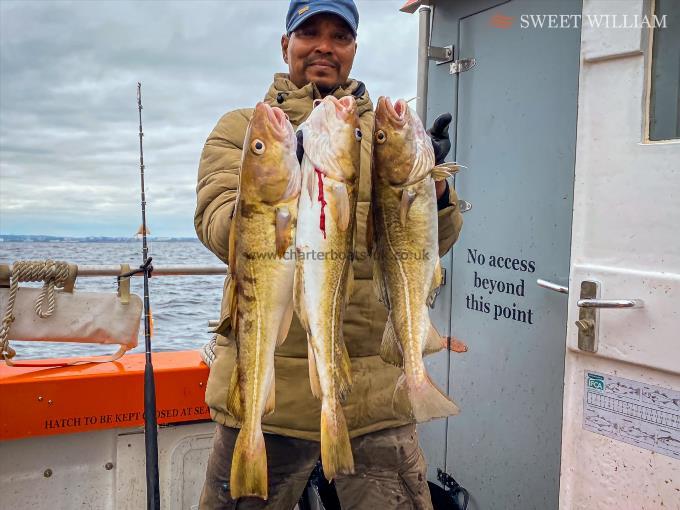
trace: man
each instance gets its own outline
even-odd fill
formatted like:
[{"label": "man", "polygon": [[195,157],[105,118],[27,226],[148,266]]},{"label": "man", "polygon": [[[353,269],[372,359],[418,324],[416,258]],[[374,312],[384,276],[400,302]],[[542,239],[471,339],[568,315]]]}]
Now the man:
[{"label": "man", "polygon": [[[432,508],[425,477],[426,467],[418,442],[415,425],[394,414],[392,401],[395,385],[401,370],[382,361],[378,354],[387,314],[383,305],[377,301],[372,288],[372,261],[359,255],[354,263],[355,282],[345,316],[344,337],[351,358],[353,377],[352,391],[343,406],[351,436],[356,474],[337,477],[335,481],[342,508]],[[281,37],[283,60],[288,64],[289,74],[276,74],[264,101],[283,110],[295,128],[304,121],[312,110],[314,100],[331,94],[339,98],[351,94],[356,98],[362,133],[373,133],[373,107],[363,83],[349,78],[357,46],[358,12],[352,0],[292,0],[286,22],[286,34]],[[320,455],[319,438],[320,402],[312,395],[308,378],[307,338],[295,316],[287,340],[275,351],[275,413],[263,418],[268,461],[269,499],[243,498],[238,502],[238,509],[259,508],[291,509],[298,500]],[[222,117],[206,142],[200,161],[197,190],[196,230],[200,240],[224,262],[228,260],[228,236],[236,197],[243,140],[252,109],[231,111]],[[226,410],[227,390],[237,354],[231,330],[220,326],[206,394],[212,417],[218,424],[200,504],[200,509],[237,508],[229,493],[229,474],[238,423]],[[455,191],[444,182],[437,185],[440,255],[446,253],[456,240],[462,224]],[[362,143],[356,246],[357,254],[366,253],[365,240],[366,219],[370,196],[372,136],[364,136]],[[430,129],[439,163],[450,147],[447,131],[451,116],[445,116]],[[223,304],[222,323],[228,325],[228,313]]]}]

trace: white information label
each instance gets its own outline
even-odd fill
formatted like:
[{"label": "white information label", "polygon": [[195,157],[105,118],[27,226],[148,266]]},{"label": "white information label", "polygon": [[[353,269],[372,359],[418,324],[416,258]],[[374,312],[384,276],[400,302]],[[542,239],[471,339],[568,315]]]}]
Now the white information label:
[{"label": "white information label", "polygon": [[620,441],[666,455],[680,460],[680,392],[614,376],[585,371],[585,388],[583,429],[604,435]]}]

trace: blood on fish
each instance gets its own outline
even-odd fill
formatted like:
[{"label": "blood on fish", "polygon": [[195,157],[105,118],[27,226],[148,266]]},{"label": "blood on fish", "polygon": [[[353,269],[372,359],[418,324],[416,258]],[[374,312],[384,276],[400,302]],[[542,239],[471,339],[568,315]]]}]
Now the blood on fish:
[{"label": "blood on fish", "polygon": [[324,197],[324,192],[322,176],[322,172],[317,168],[313,168],[317,175],[319,191],[317,198],[321,205],[320,219],[319,223],[319,227],[323,234],[324,239],[326,239],[325,218],[325,213],[324,209],[327,203]]}]

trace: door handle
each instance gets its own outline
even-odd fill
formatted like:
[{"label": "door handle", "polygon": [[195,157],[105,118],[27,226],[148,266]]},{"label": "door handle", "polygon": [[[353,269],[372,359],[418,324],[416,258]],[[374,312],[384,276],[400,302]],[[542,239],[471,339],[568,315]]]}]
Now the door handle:
[{"label": "door handle", "polygon": [[604,308],[608,309],[631,308],[641,308],[644,306],[644,302],[639,299],[615,299],[611,300],[605,299],[579,299],[577,302],[577,306],[583,308]]},{"label": "door handle", "polygon": [[644,306],[643,301],[639,299],[599,299],[599,293],[600,285],[597,281],[585,280],[581,282],[580,299],[576,300],[579,308],[579,318],[575,323],[578,329],[578,346],[581,350],[592,353],[597,352],[598,346],[598,335],[599,309],[641,308]]},{"label": "door handle", "polygon": [[568,294],[569,292],[568,287],[564,286],[546,280],[540,279],[536,280],[537,285],[543,288],[551,290],[559,293]]}]

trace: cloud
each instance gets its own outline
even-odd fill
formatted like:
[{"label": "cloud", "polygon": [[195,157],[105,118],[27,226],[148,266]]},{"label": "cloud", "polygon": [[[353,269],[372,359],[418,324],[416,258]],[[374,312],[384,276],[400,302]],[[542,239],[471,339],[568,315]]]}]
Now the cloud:
[{"label": "cloud", "polygon": [[[228,110],[254,105],[266,92],[274,72],[286,71],[278,46],[288,4],[286,0],[171,1],[23,1],[3,0],[0,4],[0,232],[8,234],[101,235],[133,235],[139,224],[139,171],[136,98],[136,81],[143,82],[144,143],[149,225],[156,236],[193,236],[196,170],[203,142],[220,116]],[[357,2],[360,11],[359,48],[352,75],[365,82],[372,96],[411,97],[415,95],[417,18],[397,12],[402,0],[365,0]]]}]

